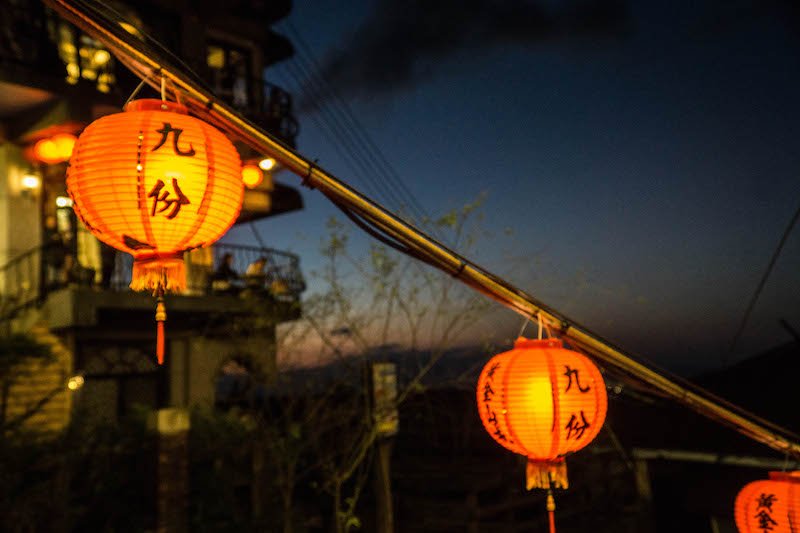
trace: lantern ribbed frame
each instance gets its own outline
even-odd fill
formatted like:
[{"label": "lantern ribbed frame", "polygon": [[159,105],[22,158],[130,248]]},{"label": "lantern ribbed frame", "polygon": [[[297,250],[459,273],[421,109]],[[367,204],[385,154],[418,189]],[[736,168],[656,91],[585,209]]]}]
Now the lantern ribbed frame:
[{"label": "lantern ribbed frame", "polygon": [[[603,379],[597,367],[584,355],[564,348],[562,342],[556,339],[532,340],[519,338],[513,349],[495,356],[487,363],[480,375],[477,390],[478,408],[484,427],[499,444],[534,461],[552,461],[583,448],[593,440],[603,425],[607,410],[607,394]],[[572,431],[567,427],[572,420]],[[588,425],[581,431],[584,422]]]},{"label": "lantern ribbed frame", "polygon": [[[772,529],[765,530],[773,533],[788,533],[800,531],[800,472],[784,473],[771,471],[769,480],[760,480],[749,483],[740,491],[735,500],[734,513],[736,526],[740,533],[763,533],[765,529],[761,527],[764,523]],[[769,508],[759,504],[768,503],[761,497],[771,495],[775,497],[769,501]]]},{"label": "lantern ribbed frame", "polygon": [[[137,100],[129,104],[124,112],[102,117],[89,125],[80,136],[74,147],[67,175],[67,187],[77,214],[91,232],[107,244],[134,256],[135,263],[158,262],[168,268],[180,262],[184,251],[208,245],[220,238],[235,221],[240,211],[244,192],[241,176],[241,163],[237,150],[224,134],[203,121],[188,115],[185,106],[159,100]],[[178,198],[175,183],[189,203],[182,206],[171,219],[174,204],[158,203],[157,208],[169,207],[153,214],[154,198],[150,195],[160,180],[163,184],[162,194],[168,193],[167,200]],[[168,123],[173,131],[165,135],[160,131]],[[194,152],[193,156],[181,156],[178,152]],[[165,143],[154,151],[164,136]]]}]

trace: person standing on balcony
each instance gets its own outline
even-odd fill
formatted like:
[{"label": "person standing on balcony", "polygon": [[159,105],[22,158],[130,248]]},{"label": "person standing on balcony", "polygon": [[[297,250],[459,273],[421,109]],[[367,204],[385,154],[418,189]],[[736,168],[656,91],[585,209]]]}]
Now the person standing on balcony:
[{"label": "person standing on balcony", "polygon": [[218,266],[211,279],[211,286],[212,292],[223,293],[227,293],[238,292],[238,289],[233,285],[240,277],[233,267],[233,255],[230,253],[225,253],[222,257]]}]

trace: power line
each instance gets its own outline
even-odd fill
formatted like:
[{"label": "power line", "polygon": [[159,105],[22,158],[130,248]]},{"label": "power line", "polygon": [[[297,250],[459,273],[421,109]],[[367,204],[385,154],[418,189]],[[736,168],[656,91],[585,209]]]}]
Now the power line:
[{"label": "power line", "polygon": [[779,256],[800,215],[800,207],[799,205],[785,230],[770,260],[765,272],[761,278],[751,299],[748,305],[742,320],[737,330],[729,349],[728,353],[729,357],[733,352],[754,308],[754,307]]},{"label": "power line", "polygon": [[380,190],[384,200],[396,205],[401,203],[378,169],[362,157],[365,150],[364,146],[359,147],[352,132],[352,128],[342,122],[337,113],[338,109],[334,106],[326,106],[322,104],[328,99],[324,88],[315,76],[302,65],[302,58],[299,64],[286,64],[289,70],[296,69],[293,74],[296,78],[298,83],[303,85],[312,102],[321,115],[325,116],[335,131],[333,142],[343,144],[349,156],[359,167],[364,173],[362,177],[365,181],[373,182]]},{"label": "power line", "polygon": [[[337,132],[337,128],[335,124],[331,122],[326,114],[322,113],[320,114],[311,114],[310,118],[323,134],[330,137],[332,145],[337,154],[347,163],[351,170],[369,190],[370,194],[378,195],[371,180],[364,178],[364,169],[359,166],[351,152],[335,140],[341,136]],[[303,82],[301,76],[289,67],[287,65],[287,70],[300,91],[308,98],[313,98],[313,94],[308,88],[303,86]]]},{"label": "power line", "polygon": [[[310,49],[294,25],[287,21],[286,23],[294,41],[298,43],[300,49],[296,55],[298,67],[305,76],[307,86],[313,87],[315,97],[319,98],[319,102],[313,102],[320,111],[331,109],[330,116],[350,135],[347,140],[363,167],[371,168],[370,175],[375,177],[381,184],[381,188],[388,199],[400,207],[405,207],[418,222],[428,225],[430,230],[435,233],[435,229],[428,224],[431,218],[369,135],[349,106],[333,87],[328,84],[320,74],[321,70]],[[332,105],[324,106],[325,101]]]},{"label": "power line", "polygon": [[[371,179],[372,173],[365,165],[362,159],[358,157],[356,149],[351,144],[347,133],[330,113],[328,109],[320,108],[321,113],[309,115],[311,119],[329,138],[334,148],[363,184],[370,189],[370,193],[376,196],[387,197],[386,191],[375,180]],[[304,82],[304,77],[295,66],[287,63],[286,68],[301,92],[310,100],[317,100],[317,93]],[[381,187],[381,193],[377,189]]]},{"label": "power line", "polygon": [[313,79],[327,92],[330,99],[334,101],[341,115],[352,124],[351,129],[359,140],[367,147],[366,154],[372,158],[376,168],[382,168],[384,172],[388,174],[388,182],[395,186],[411,207],[423,211],[413,194],[407,187],[382,152],[375,144],[347,103],[331,85],[321,76],[322,70],[310,49],[294,25],[287,21],[292,36],[298,43],[302,50],[298,57],[303,61],[303,52],[307,57],[311,67],[306,69],[314,74]]}]

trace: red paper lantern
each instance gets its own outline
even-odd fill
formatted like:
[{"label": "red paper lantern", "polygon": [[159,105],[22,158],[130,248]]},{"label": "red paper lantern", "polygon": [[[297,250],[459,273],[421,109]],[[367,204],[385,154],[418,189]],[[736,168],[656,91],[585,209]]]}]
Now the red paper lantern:
[{"label": "red paper lantern", "polygon": [[800,531],[800,472],[783,473],[779,472],[770,472],[770,480],[762,480],[751,482],[740,491],[735,502],[735,522],[740,533],[788,533]]},{"label": "red paper lantern", "polygon": [[497,442],[511,451],[528,457],[528,488],[567,487],[566,469],[563,460],[565,456],[586,446],[596,437],[604,422],[607,409],[607,395],[604,381],[597,367],[584,355],[564,348],[562,342],[556,339],[532,340],[521,338],[515,342],[514,349],[495,356],[485,366],[479,378],[477,392],[478,408],[484,427]]},{"label": "red paper lantern", "polygon": [[105,243],[133,255],[134,264],[131,288],[135,290],[161,290],[179,292],[185,288],[183,252],[208,245],[219,239],[235,221],[241,208],[243,193],[240,158],[234,146],[222,133],[199,119],[189,116],[184,106],[159,100],[139,100],[130,103],[124,112],[103,117],[88,125],[75,144],[67,177],[67,185],[76,212],[89,230]]},{"label": "red paper lantern", "polygon": [[130,287],[134,290],[152,290],[159,298],[156,314],[158,325],[157,357],[162,363],[164,352],[163,322],[167,318],[161,296],[165,292],[180,292],[186,287],[183,252],[211,244],[221,237],[233,223],[240,212],[243,196],[240,158],[234,146],[221,132],[199,119],[189,116],[184,106],[166,101],[145,99],[129,103],[124,112],[103,117],[90,124],[75,143],[67,175],[67,186],[76,213],[89,230],[106,244],[133,255],[134,263]]}]

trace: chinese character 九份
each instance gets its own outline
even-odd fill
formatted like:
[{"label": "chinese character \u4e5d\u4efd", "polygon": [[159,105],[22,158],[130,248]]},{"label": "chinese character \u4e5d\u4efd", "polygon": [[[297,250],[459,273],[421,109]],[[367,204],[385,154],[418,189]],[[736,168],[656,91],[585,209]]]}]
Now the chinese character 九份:
[{"label": "chinese character \u4e5d\u4efd", "polygon": [[162,136],[159,142],[152,150],[154,152],[161,148],[165,144],[170,133],[173,133],[173,150],[176,155],[190,157],[195,155],[195,151],[190,142],[189,149],[185,151],[182,151],[179,146],[179,138],[184,129],[173,128],[171,124],[164,122],[162,128],[156,131],[162,135]]},{"label": "chinese character \u4e5d\u4efd", "polygon": [[[172,178],[172,187],[176,198],[170,198],[170,191],[164,189],[165,185],[163,180],[159,179],[156,184],[151,190],[148,195],[149,198],[153,198],[151,216],[155,216],[157,213],[161,213],[172,207],[172,210],[166,215],[167,219],[172,219],[176,217],[182,206],[190,204],[189,198],[185,196],[178,185],[177,179]],[[163,206],[159,207],[163,202]]]},{"label": "chinese character \u4e5d\u4efd", "polygon": [[571,389],[573,382],[573,376],[575,381],[578,390],[582,393],[586,393],[590,390],[590,386],[583,387],[580,382],[579,369],[572,369],[569,365],[564,365],[566,369],[564,375],[569,379],[565,392],[567,392]]}]

